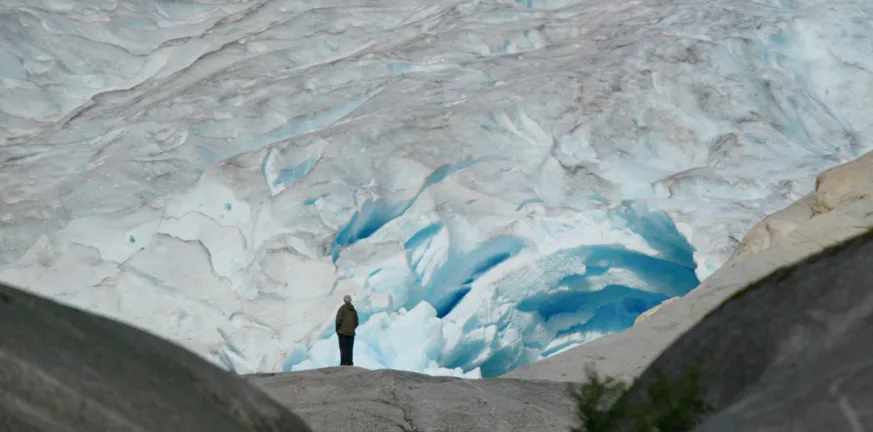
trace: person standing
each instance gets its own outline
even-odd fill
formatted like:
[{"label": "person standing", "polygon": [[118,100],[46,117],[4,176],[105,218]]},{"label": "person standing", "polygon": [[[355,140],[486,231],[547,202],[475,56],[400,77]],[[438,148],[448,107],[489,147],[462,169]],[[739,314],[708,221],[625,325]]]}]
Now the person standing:
[{"label": "person standing", "polygon": [[355,330],[358,325],[358,315],[351,301],[351,296],[345,295],[343,299],[344,303],[338,310],[336,317],[336,332],[338,337],[341,361],[340,366],[353,366],[353,353]]}]

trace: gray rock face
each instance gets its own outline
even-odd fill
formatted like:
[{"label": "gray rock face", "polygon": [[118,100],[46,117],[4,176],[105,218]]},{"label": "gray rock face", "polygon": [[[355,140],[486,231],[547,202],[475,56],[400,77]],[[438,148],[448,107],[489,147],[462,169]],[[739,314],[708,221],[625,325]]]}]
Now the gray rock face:
[{"label": "gray rock face", "polygon": [[639,378],[631,390],[631,398],[645,398],[643,388],[652,381],[655,368],[664,371],[668,377],[677,378],[699,358],[704,361],[703,385],[705,397],[718,411],[697,428],[698,432],[757,431],[859,431],[873,429],[873,320],[873,230],[848,242],[825,250],[810,258],[775,272],[732,297],[669,347]]},{"label": "gray rock face", "polygon": [[[566,431],[574,420],[574,402],[565,383],[503,379],[465,380],[396,371],[368,371],[357,368],[334,368],[285,374],[250,376],[246,380],[224,371],[176,345],[129,326],[68,307],[0,284],[0,431],[218,431],[330,432],[347,430],[356,432],[429,431],[451,432]],[[312,430],[300,417],[311,423]]]},{"label": "gray rock face", "polygon": [[249,376],[250,381],[303,417],[315,431],[396,432],[406,431],[429,432],[506,432],[511,431],[566,432],[575,419],[574,399],[569,395],[567,385],[562,383],[506,379],[465,380],[446,377],[436,377],[414,373],[384,370],[372,371],[351,367],[342,367],[281,374]]},{"label": "gray rock face", "polygon": [[149,334],[120,323],[73,309],[4,285],[0,283],[0,431],[28,432],[35,431],[115,431],[168,432],[181,431],[239,432],[243,431],[312,432],[298,417],[240,378],[222,370],[182,348]]}]

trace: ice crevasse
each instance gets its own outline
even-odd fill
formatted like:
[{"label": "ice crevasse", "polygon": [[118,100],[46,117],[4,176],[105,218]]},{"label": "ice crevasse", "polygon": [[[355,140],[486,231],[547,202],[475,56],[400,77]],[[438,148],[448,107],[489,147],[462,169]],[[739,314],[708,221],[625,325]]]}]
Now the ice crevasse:
[{"label": "ice crevasse", "polygon": [[631,325],[637,315],[667,299],[685,294],[722,263],[752,224],[811,191],[816,173],[872,150],[873,5],[863,1],[690,1],[474,0],[213,1],[209,2],[0,0],[0,279],[149,330],[239,373],[304,369],[339,364],[332,320],[343,294],[352,294],[360,314],[355,364],[470,377],[494,376]]}]

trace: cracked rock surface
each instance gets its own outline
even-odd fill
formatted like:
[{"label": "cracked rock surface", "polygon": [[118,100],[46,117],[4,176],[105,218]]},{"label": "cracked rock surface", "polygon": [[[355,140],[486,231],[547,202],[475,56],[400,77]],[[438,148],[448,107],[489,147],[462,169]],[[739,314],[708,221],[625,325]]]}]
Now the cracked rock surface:
[{"label": "cracked rock surface", "polygon": [[337,367],[316,370],[278,374],[249,375],[251,382],[302,417],[315,432],[349,430],[359,432],[444,432],[567,431],[575,418],[573,400],[565,383],[504,379],[465,380],[447,377],[437,377],[408,372],[385,370],[370,371],[354,367]]}]

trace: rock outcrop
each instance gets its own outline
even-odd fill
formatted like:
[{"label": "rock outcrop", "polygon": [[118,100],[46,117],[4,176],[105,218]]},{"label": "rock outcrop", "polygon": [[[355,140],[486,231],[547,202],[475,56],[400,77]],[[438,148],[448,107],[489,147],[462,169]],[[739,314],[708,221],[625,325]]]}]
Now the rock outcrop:
[{"label": "rock outcrop", "polygon": [[663,307],[673,302],[681,297],[672,297],[655,306],[639,315],[635,320],[633,325],[637,325],[644,321],[657,312]]},{"label": "rock outcrop", "polygon": [[456,378],[430,376],[416,373],[387,370],[370,371],[354,367],[338,367],[317,370],[267,375],[248,376],[250,381],[301,416],[316,431],[395,432],[413,431],[422,432],[508,432],[512,431],[567,432],[575,420],[575,406],[566,384],[543,381],[500,379],[467,380]]},{"label": "rock outcrop", "polygon": [[[818,216],[828,214],[827,221],[838,222],[831,228],[849,227],[848,232],[842,230],[833,234],[833,238],[839,239],[854,231],[854,224],[871,225],[868,212],[873,205],[873,151],[858,159],[823,172],[816,179],[816,187],[814,191],[785,209],[769,216],[750,230],[733,253],[732,261],[739,261],[755,255],[772,247]],[[802,230],[794,235],[804,235]],[[811,250],[806,246],[805,252]]]},{"label": "rock outcrop", "polygon": [[136,431],[187,432],[191,431],[236,432],[251,431],[312,432],[297,416],[239,377],[222,370],[183,348],[127,325],[91,314],[0,284],[0,431],[32,432],[41,431]]},{"label": "rock outcrop", "polygon": [[869,230],[873,223],[873,151],[858,159],[824,172],[818,176],[815,191],[787,208],[768,217],[747,234],[729,261],[694,290],[682,298],[662,305],[633,327],[622,332],[606,336],[528,366],[522,367],[503,376],[509,378],[545,379],[559,381],[579,381],[583,379],[585,364],[591,364],[600,372],[624,379],[631,379],[637,376],[668,346],[712,310],[737,291],[778,269],[821,251],[825,248]]}]

